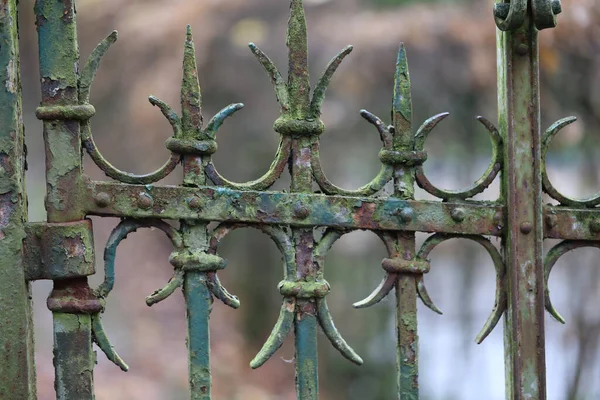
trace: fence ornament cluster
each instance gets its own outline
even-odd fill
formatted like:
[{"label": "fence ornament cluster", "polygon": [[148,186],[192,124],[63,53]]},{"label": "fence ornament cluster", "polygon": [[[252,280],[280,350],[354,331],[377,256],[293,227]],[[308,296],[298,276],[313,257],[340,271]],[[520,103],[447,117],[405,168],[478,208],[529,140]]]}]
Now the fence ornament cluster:
[{"label": "fence ornament cluster", "polygon": [[[185,43],[180,114],[156,96],[148,99],[170,123],[173,133],[165,145],[171,153],[166,163],[156,171],[140,176],[116,169],[100,152],[93,139],[91,120],[96,111],[89,102],[92,83],[104,54],[118,38],[114,31],[96,47],[80,72],[74,0],[37,0],[35,9],[39,43],[42,102],[35,114],[43,123],[46,158],[46,222],[27,222],[24,172],[26,168],[21,103],[16,0],[5,0],[0,6],[0,76],[5,84],[0,92],[0,294],[0,363],[3,367],[0,398],[31,399],[36,397],[30,293],[30,281],[45,279],[55,282],[47,303],[54,320],[55,387],[58,399],[93,399],[94,342],[123,371],[129,370],[108,339],[101,317],[115,282],[116,250],[121,241],[140,228],[157,228],[166,234],[174,248],[168,260],[175,272],[167,284],[145,298],[148,307],[164,300],[181,287],[185,297],[188,327],[187,340],[191,399],[211,399],[209,315],[215,298],[235,309],[241,302],[224,288],[217,275],[228,263],[218,254],[219,243],[233,230],[252,227],[270,237],[284,257],[283,279],[277,287],[282,297],[281,311],[270,336],[249,365],[255,369],[266,363],[294,330],[297,399],[318,399],[317,334],[319,327],[342,356],[357,364],[364,363],[335,327],[325,299],[331,288],[325,277],[325,257],[341,236],[358,229],[370,230],[384,242],[388,255],[381,263],[383,280],[368,298],[353,304],[357,308],[372,307],[394,291],[396,302],[397,364],[397,398],[419,398],[417,298],[436,313],[442,314],[425,287],[424,275],[431,270],[429,255],[443,241],[459,238],[480,244],[493,260],[496,278],[495,304],[476,341],[480,344],[504,317],[507,399],[546,399],[543,307],[559,321],[564,322],[551,303],[547,282],[555,262],[566,252],[585,246],[598,247],[600,193],[582,201],[566,197],[553,186],[546,171],[546,153],[552,138],[575,118],[560,119],[543,134],[540,127],[538,31],[554,27],[562,6],[558,0],[515,0],[494,4],[493,15],[497,26],[499,122],[477,117],[490,135],[493,152],[489,168],[472,186],[456,192],[435,187],[424,173],[426,137],[448,114],[439,114],[413,127],[410,79],[405,46],[400,46],[396,66],[390,124],[364,109],[359,114],[377,130],[382,142],[380,172],[366,185],[354,190],[341,189],[327,178],[320,164],[319,137],[326,132],[320,113],[331,78],[352,49],[349,45],[333,58],[310,93],[306,20],[302,0],[291,0],[287,34],[288,66],[287,81],[267,55],[252,43],[249,48],[271,79],[280,113],[273,127],[280,139],[273,163],[261,178],[247,183],[233,183],[218,172],[211,157],[217,150],[217,132],[225,121],[244,106],[238,103],[226,106],[205,124],[192,32],[188,25]],[[95,273],[92,225],[87,216],[108,216],[122,219],[109,238],[104,254],[104,282],[93,290],[86,278]],[[82,171],[83,149],[111,181],[94,181]],[[477,201],[472,198],[485,190],[500,174],[501,194],[497,201]],[[269,190],[288,166],[292,178],[289,193]],[[184,181],[178,187],[159,184],[181,163]],[[543,239],[564,239],[543,259]],[[415,200],[415,184],[440,200]],[[415,232],[434,233],[417,249]],[[543,191],[556,201],[555,205],[542,203]],[[488,238],[502,238],[500,251]],[[388,183],[394,187],[391,194],[382,193]],[[178,228],[166,221],[179,221]]]}]

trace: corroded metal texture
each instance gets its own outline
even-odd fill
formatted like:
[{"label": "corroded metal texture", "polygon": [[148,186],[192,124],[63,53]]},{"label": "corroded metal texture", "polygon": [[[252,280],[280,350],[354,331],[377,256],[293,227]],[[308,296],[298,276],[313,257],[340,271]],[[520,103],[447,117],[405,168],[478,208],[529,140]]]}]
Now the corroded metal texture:
[{"label": "corroded metal texture", "polygon": [[505,344],[508,357],[506,379],[507,393],[515,399],[542,399],[546,397],[545,370],[543,250],[543,221],[541,163],[541,143],[538,50],[538,33],[531,18],[527,18],[524,24],[512,32],[498,33],[498,43],[501,62],[499,66],[499,113],[500,129],[506,137],[505,168],[503,175],[502,196],[506,202],[507,232],[502,238],[508,275],[507,295],[508,304],[505,322]]},{"label": "corroded metal texture", "polygon": [[[507,399],[545,399],[544,308],[560,322],[565,322],[552,304],[546,285],[555,262],[567,252],[585,246],[599,247],[600,235],[600,194],[579,200],[562,195],[552,184],[546,171],[545,155],[552,138],[575,118],[562,118],[541,134],[539,104],[538,30],[554,27],[561,8],[559,0],[516,0],[495,4],[494,15],[498,29],[499,124],[478,116],[491,138],[492,158],[486,172],[469,187],[454,191],[438,188],[425,176],[425,142],[431,131],[449,115],[442,112],[413,127],[411,91],[406,49],[400,45],[395,72],[390,126],[365,109],[359,114],[376,129],[382,143],[379,173],[366,185],[349,191],[329,181],[320,164],[319,137],[326,133],[320,114],[330,80],[353,46],[346,46],[330,62],[310,93],[307,30],[302,0],[291,0],[287,34],[288,68],[287,81],[267,55],[252,43],[248,47],[271,79],[280,113],[273,127],[280,140],[272,165],[261,178],[243,184],[230,181],[218,172],[211,158],[217,150],[217,131],[226,119],[244,107],[239,102],[228,105],[205,123],[191,27],[185,36],[180,115],[156,96],[148,99],[169,121],[174,134],[165,143],[172,155],[160,169],[142,176],[121,171],[104,158],[94,142],[90,120],[96,111],[89,101],[92,82],[104,54],[118,38],[113,31],[95,48],[80,72],[74,1],[70,0],[37,0],[36,5],[42,96],[36,116],[43,121],[46,151],[47,223],[26,224],[23,176],[25,167],[18,62],[15,0],[3,2],[0,11],[0,75],[6,84],[0,92],[0,217],[0,327],[2,380],[0,398],[35,398],[29,280],[50,279],[55,283],[47,303],[53,315],[57,399],[93,399],[93,342],[123,372],[129,368],[112,346],[101,322],[106,300],[115,285],[116,250],[121,241],[139,228],[158,228],[170,239],[173,249],[168,261],[174,270],[172,279],[145,299],[148,307],[164,300],[181,287],[186,303],[190,398],[198,400],[211,400],[210,316],[214,299],[236,309],[241,302],[224,288],[217,275],[228,263],[218,255],[219,244],[233,229],[254,228],[272,238],[284,259],[283,279],[277,287],[282,297],[281,311],[270,335],[249,365],[257,369],[272,357],[293,330],[295,337],[296,398],[316,400],[319,394],[317,341],[319,329],[342,356],[359,366],[363,361],[336,329],[325,300],[331,288],[325,277],[325,257],[341,236],[358,229],[372,230],[383,242],[389,255],[381,262],[383,280],[370,296],[354,304],[355,308],[373,307],[393,291],[396,297],[397,399],[419,398],[417,300],[441,315],[426,288],[424,275],[433,268],[428,256],[439,243],[459,237],[481,245],[493,261],[496,276],[495,303],[475,342],[482,343],[504,316]],[[121,217],[105,246],[103,283],[93,290],[86,277],[95,272],[92,231],[88,215]],[[82,170],[82,149],[103,172],[117,182],[93,181]],[[477,201],[472,198],[484,191],[501,174],[501,197],[495,201]],[[269,191],[287,166],[293,178],[288,192]],[[182,164],[183,184],[169,187],[156,183]],[[564,239],[542,260],[544,238]],[[415,200],[415,184],[439,200]],[[415,232],[434,233],[417,249]],[[500,252],[487,237],[500,237],[503,245]],[[542,191],[559,204],[542,205]],[[394,190],[390,196],[382,191],[390,182]],[[166,220],[179,221],[177,229]]]},{"label": "corroded metal texture", "polygon": [[25,279],[25,264],[23,248],[23,240],[26,236],[25,225],[27,218],[27,206],[25,188],[25,154],[24,133],[22,121],[21,92],[17,22],[17,0],[0,2],[0,206],[0,377],[0,399],[32,399],[36,397],[32,317],[30,284]]}]

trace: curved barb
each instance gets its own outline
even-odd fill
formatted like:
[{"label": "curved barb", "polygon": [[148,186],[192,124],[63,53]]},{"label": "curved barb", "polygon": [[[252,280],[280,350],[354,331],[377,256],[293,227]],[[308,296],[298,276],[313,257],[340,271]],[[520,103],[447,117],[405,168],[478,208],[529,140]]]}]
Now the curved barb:
[{"label": "curved barb", "polygon": [[163,101],[158,98],[154,96],[149,96],[148,101],[154,106],[158,107],[162,113],[169,122],[172,127],[173,131],[173,136],[177,137],[181,137],[181,121],[179,117],[172,107]]},{"label": "curved barb", "polygon": [[[367,184],[355,190],[348,190],[340,188],[331,182],[327,177],[321,166],[319,151],[320,146],[317,140],[312,146],[312,156],[311,165],[312,163],[313,176],[319,187],[325,194],[334,195],[357,196],[371,196],[382,190],[388,182],[392,179],[394,169],[392,165],[383,163],[379,172],[375,178]],[[360,115],[375,127],[379,133],[385,149],[391,149],[393,137],[385,123],[377,116],[365,110],[361,110]]]},{"label": "curved barb", "polygon": [[505,262],[499,252],[489,240],[481,236],[454,234],[435,234],[427,239],[423,244],[417,256],[420,259],[427,259],[432,250],[444,241],[452,239],[467,239],[475,242],[481,245],[488,253],[492,259],[496,273],[496,284],[495,303],[492,311],[484,326],[476,338],[476,342],[479,344],[490,334],[497,324],[507,307],[506,286],[505,278],[506,272]]},{"label": "curved barb", "polygon": [[156,291],[150,295],[146,297],[146,303],[149,307],[153,305],[164,300],[172,294],[175,290],[183,285],[185,276],[185,272],[180,269],[175,271],[173,277],[169,281],[166,286]]},{"label": "curved barb", "polygon": [[372,306],[378,303],[384,299],[394,287],[397,279],[397,274],[386,273],[382,281],[378,287],[366,298],[360,301],[353,304],[353,308],[367,308]]},{"label": "curved barb", "polygon": [[89,102],[91,87],[92,83],[100,64],[101,59],[112,44],[116,42],[118,35],[117,31],[114,31],[104,39],[92,52],[86,63],[86,64],[81,72],[79,83],[79,103],[85,104]]},{"label": "curved barb", "polygon": [[241,228],[254,228],[268,235],[273,241],[283,256],[284,264],[284,270],[285,278],[288,279],[294,276],[296,268],[296,262],[295,258],[294,245],[289,235],[281,228],[275,226],[246,224],[239,224],[223,223],[215,228],[211,237],[209,251],[210,254],[216,254],[219,243],[230,233],[235,230]]},{"label": "curved barb", "polygon": [[157,228],[164,232],[169,238],[176,249],[182,248],[183,244],[180,234],[170,225],[163,221],[159,220],[131,220],[127,219],[118,224],[111,233],[107,242],[104,253],[105,268],[104,272],[105,276],[103,283],[95,290],[95,294],[100,298],[106,298],[113,288],[115,280],[115,265],[116,251],[119,244],[123,240],[131,233],[141,228]]},{"label": "curved barb", "polygon": [[[488,120],[480,116],[476,118],[486,129],[489,134],[492,145],[492,157],[489,165],[487,169],[477,181],[466,189],[456,190],[445,190],[435,187],[426,176],[422,165],[417,166],[415,175],[418,186],[434,196],[444,200],[465,200],[473,197],[485,191],[495,179],[502,168],[503,162],[502,144],[503,142],[502,137],[496,127]],[[419,129],[416,136],[416,150],[423,151],[426,138],[436,125],[449,115],[445,113],[434,116],[427,120]]]},{"label": "curved barb", "polygon": [[553,185],[549,178],[547,170],[547,153],[550,145],[554,137],[565,127],[575,122],[578,119],[575,117],[568,117],[560,120],[551,125],[546,131],[543,136],[542,143],[542,162],[541,167],[542,171],[542,182],[544,191],[551,197],[562,205],[578,207],[594,207],[600,204],[600,192],[598,192],[589,197],[582,199],[574,199],[566,196],[559,192]]},{"label": "curved barb", "polygon": [[91,316],[92,328],[92,336],[93,340],[104,353],[109,360],[126,372],[129,370],[129,366],[124,362],[114,349],[108,338],[106,334],[102,323],[100,314],[94,314]]},{"label": "curved barb", "polygon": [[158,181],[166,177],[176,168],[182,156],[172,153],[168,161],[161,167],[155,171],[148,174],[139,175],[123,171],[115,167],[107,160],[103,157],[94,141],[88,124],[82,124],[82,144],[85,149],[97,166],[103,171],[105,175],[120,182],[131,184],[150,184]]},{"label": "curved barb", "polygon": [[236,112],[244,107],[244,104],[240,103],[235,103],[228,106],[224,108],[211,119],[208,124],[205,130],[205,134],[211,139],[215,139],[217,131],[226,119],[231,116]]},{"label": "curved barb", "polygon": [[443,312],[435,305],[428,292],[425,285],[423,276],[417,276],[416,281],[417,293],[423,304],[436,313],[443,316]]},{"label": "curved barb", "polygon": [[[384,277],[376,289],[366,298],[353,304],[353,308],[368,308],[380,302],[388,295],[395,285],[397,280],[398,274],[386,272]],[[375,232],[383,242],[390,257],[394,256],[394,238],[390,233],[384,232]]]},{"label": "curved barb", "polygon": [[345,358],[358,365],[362,365],[364,360],[350,347],[340,334],[334,324],[325,299],[323,298],[317,300],[318,321],[323,331],[332,344]]},{"label": "curved barb", "polygon": [[250,366],[254,369],[258,368],[271,358],[274,353],[280,348],[292,328],[295,314],[295,299],[291,298],[285,298],[283,302],[278,320],[269,337],[259,352],[251,362]]},{"label": "curved barb", "polygon": [[333,75],[342,62],[344,58],[352,52],[353,47],[350,45],[346,47],[337,55],[331,60],[322,75],[319,79],[314,91],[310,106],[310,115],[314,118],[318,118],[321,114],[321,109],[327,89],[329,85]]},{"label": "curved barb", "polygon": [[[81,130],[82,144],[96,165],[109,177],[124,183],[133,184],[146,184],[153,183],[169,175],[176,167],[180,160],[180,156],[172,154],[169,160],[159,169],[149,174],[137,175],[123,171],[115,167],[103,157],[94,141],[91,129],[91,124],[89,119],[81,122]],[[116,31],[114,31],[106,38],[94,49],[82,71],[79,83],[79,101],[83,104],[88,104],[89,100],[92,83],[100,64],[102,57],[113,43],[116,42],[118,36]]]},{"label": "curved barb", "polygon": [[240,306],[240,302],[237,296],[230,294],[224,287],[220,282],[219,278],[215,272],[210,272],[206,274],[206,281],[209,289],[214,296],[221,301],[226,305],[234,309],[238,309]]},{"label": "curved barb", "polygon": [[274,86],[276,97],[282,112],[286,112],[289,108],[289,100],[287,87],[285,82],[276,66],[270,58],[257,47],[254,43],[250,43],[249,48],[263,67],[271,79]]},{"label": "curved barb", "polygon": [[281,138],[274,160],[269,169],[263,176],[256,180],[244,183],[238,183],[230,181],[223,177],[218,171],[212,161],[208,162],[205,168],[205,172],[208,178],[216,185],[238,190],[267,190],[278,180],[288,163],[291,152],[292,137],[285,136]]},{"label": "curved barb", "polygon": [[600,242],[585,241],[565,240],[556,245],[548,252],[544,261],[545,294],[545,309],[559,322],[565,325],[565,320],[555,308],[551,300],[549,288],[549,278],[552,270],[558,259],[568,252],[579,248],[588,247],[594,247],[600,249]]}]

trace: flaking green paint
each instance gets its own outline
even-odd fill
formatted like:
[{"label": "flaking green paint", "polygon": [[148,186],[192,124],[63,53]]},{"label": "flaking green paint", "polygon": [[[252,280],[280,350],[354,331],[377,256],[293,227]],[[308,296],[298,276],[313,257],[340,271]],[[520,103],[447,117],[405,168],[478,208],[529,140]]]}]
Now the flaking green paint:
[{"label": "flaking green paint", "polygon": [[0,220],[0,374],[0,398],[15,398],[31,400],[36,399],[36,391],[31,293],[31,286],[25,279],[25,271],[23,247],[27,217],[27,204],[25,186],[25,162],[24,131],[22,117],[20,66],[17,25],[18,17],[16,0],[8,0],[0,3],[0,212],[2,216]]}]

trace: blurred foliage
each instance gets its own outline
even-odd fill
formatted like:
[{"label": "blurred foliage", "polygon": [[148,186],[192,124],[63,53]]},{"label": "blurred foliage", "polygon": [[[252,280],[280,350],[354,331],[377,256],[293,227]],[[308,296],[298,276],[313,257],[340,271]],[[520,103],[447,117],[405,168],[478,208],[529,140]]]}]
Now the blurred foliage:
[{"label": "blurred foliage", "polygon": [[[453,114],[428,138],[426,172],[434,183],[450,189],[469,185],[484,171],[491,152],[488,138],[473,117],[480,114],[494,121],[496,114],[496,46],[491,1],[306,0],[312,82],[337,50],[351,42],[355,47],[334,78],[324,105],[323,119],[328,129],[322,137],[323,167],[332,181],[347,188],[363,185],[378,171],[378,133],[357,115],[364,107],[384,118],[389,115],[396,53],[400,40],[406,43],[413,87],[414,125],[439,112],[449,111]],[[92,101],[98,112],[92,121],[96,143],[115,166],[135,172],[146,172],[160,165],[168,155],[163,145],[171,130],[159,111],[148,104],[146,96],[153,94],[172,104],[178,103],[185,27],[189,22],[194,29],[205,115],[209,116],[231,102],[245,102],[246,108],[226,123],[218,137],[219,149],[214,161],[224,176],[240,181],[254,179],[268,169],[278,142],[272,126],[278,112],[269,80],[245,45],[255,41],[284,71],[286,63],[285,34],[288,6],[284,0],[169,1],[155,0],[77,0],[79,33],[83,58],[113,29],[119,30],[120,38],[104,59],[93,88]],[[172,272],[167,260],[170,249],[162,236],[151,231],[131,235],[118,250],[116,287],[106,309],[106,327],[117,349],[133,368],[125,375],[99,355],[96,371],[97,400],[188,399],[183,300],[177,296],[148,310],[143,297],[165,284]],[[427,277],[430,293],[446,313],[442,318],[420,308],[422,399],[504,399],[501,326],[478,348],[472,341],[492,306],[494,285],[491,261],[462,241],[455,241],[434,252],[433,270]],[[247,366],[275,323],[281,299],[276,287],[282,275],[280,257],[274,245],[256,231],[242,231],[225,240],[221,252],[230,261],[221,278],[228,289],[241,297],[242,307],[236,312],[216,304],[211,318],[214,390],[215,399],[273,400],[294,399],[293,350],[289,341],[266,366],[254,372]],[[596,0],[564,0],[558,28],[541,32],[542,126],[573,113],[581,118],[555,139],[549,155],[550,178],[567,194],[577,196],[599,187],[600,81],[600,3]],[[352,310],[350,304],[366,295],[379,283],[384,248],[372,234],[354,233],[338,242],[327,260],[326,275],[333,287],[328,301],[336,323],[349,343],[366,359],[361,368],[347,362],[320,339],[322,400],[388,400],[395,397],[394,299],[368,310]],[[562,263],[551,282],[555,303],[573,323],[563,327],[548,321],[549,399],[600,399],[598,351],[598,335],[583,335],[597,325],[598,279],[590,280],[594,269],[578,265],[573,274],[566,264],[593,264],[592,254]],[[31,0],[21,0],[21,47],[29,164],[28,186],[32,218],[43,219],[44,175],[41,125],[33,115],[39,100],[36,40]],[[45,283],[35,283],[39,399],[54,399],[52,386],[51,317],[44,304],[49,288]],[[117,221],[95,219],[98,269],[106,237]],[[86,170],[95,180],[105,178],[86,158]],[[478,198],[495,199],[499,192],[496,184]],[[283,190],[290,184],[287,176],[275,188]],[[164,183],[177,184],[181,176],[176,174]]]}]

